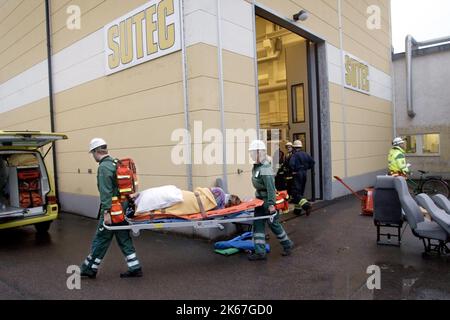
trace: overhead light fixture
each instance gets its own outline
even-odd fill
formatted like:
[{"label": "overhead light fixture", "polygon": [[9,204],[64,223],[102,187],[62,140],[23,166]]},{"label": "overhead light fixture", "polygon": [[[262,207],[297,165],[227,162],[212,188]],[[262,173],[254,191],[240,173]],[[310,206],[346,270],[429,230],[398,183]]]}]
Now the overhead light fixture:
[{"label": "overhead light fixture", "polygon": [[301,10],[297,13],[293,15],[293,20],[296,21],[301,20],[299,21],[304,21],[309,17],[309,13],[305,10],[301,9],[303,10]]}]

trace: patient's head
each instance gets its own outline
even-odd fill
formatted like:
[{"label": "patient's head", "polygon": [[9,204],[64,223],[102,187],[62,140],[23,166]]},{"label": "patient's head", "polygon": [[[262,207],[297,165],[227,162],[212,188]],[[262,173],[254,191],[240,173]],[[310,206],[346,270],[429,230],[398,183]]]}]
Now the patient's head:
[{"label": "patient's head", "polygon": [[225,207],[230,207],[235,206],[241,204],[241,200],[240,199],[237,195],[231,194],[228,201],[225,205]]}]

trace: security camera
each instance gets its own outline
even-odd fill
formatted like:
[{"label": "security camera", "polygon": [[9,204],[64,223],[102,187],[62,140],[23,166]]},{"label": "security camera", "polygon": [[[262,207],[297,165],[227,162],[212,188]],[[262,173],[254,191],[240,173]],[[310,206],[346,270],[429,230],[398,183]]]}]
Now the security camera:
[{"label": "security camera", "polygon": [[299,21],[297,20],[304,21],[308,18],[309,15],[307,11],[302,9],[303,10],[301,10],[297,13],[293,15],[293,17],[294,21]]}]

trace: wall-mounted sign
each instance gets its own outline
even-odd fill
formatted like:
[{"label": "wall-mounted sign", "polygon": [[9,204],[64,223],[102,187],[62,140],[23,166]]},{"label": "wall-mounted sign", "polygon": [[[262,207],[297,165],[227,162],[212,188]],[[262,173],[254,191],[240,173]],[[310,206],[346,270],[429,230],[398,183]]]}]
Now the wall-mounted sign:
[{"label": "wall-mounted sign", "polygon": [[345,70],[344,68],[345,76],[345,87],[354,90],[367,94],[370,94],[370,85],[369,64],[368,64],[353,56],[345,52],[344,53],[344,62]]},{"label": "wall-mounted sign", "polygon": [[111,74],[147,61],[163,56],[181,49],[180,18],[180,0],[152,0],[147,3],[137,8],[123,16],[115,20],[104,27],[105,41],[106,73]]}]

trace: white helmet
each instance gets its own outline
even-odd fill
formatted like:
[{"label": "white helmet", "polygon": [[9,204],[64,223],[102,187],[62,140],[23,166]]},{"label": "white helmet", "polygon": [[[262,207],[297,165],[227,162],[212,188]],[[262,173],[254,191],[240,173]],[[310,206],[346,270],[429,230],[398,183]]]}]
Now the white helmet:
[{"label": "white helmet", "polygon": [[303,146],[301,141],[299,140],[295,140],[293,144],[293,147],[296,148],[302,148]]},{"label": "white helmet", "polygon": [[89,152],[91,152],[95,149],[101,146],[106,146],[107,144],[105,140],[101,138],[95,138],[93,139],[92,139],[89,145]]},{"label": "white helmet", "polygon": [[394,146],[398,146],[406,142],[400,137],[397,137],[393,139],[392,144]]},{"label": "white helmet", "polygon": [[250,144],[248,151],[262,150],[266,150],[266,146],[264,142],[261,140],[253,140]]}]

